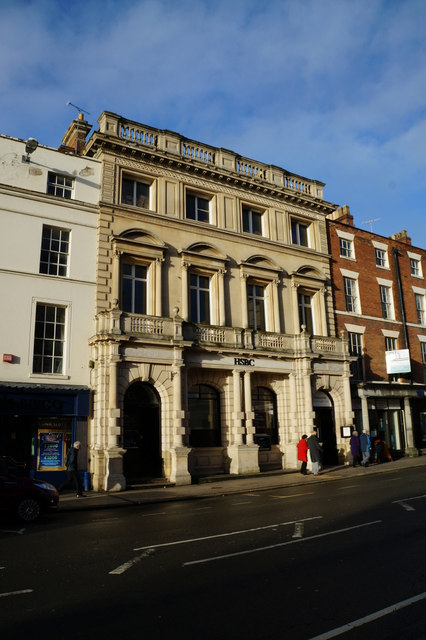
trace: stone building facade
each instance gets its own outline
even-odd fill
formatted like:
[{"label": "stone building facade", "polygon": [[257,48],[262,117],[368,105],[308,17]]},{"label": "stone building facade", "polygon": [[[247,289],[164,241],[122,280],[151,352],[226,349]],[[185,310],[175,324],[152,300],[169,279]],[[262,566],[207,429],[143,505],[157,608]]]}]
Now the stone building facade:
[{"label": "stone building facade", "polygon": [[97,490],[120,490],[137,481],[156,477],[183,484],[205,475],[250,473],[297,467],[296,442],[316,425],[325,446],[325,464],[344,460],[346,450],[340,427],[352,424],[348,339],[336,335],[325,218],[337,208],[323,198],[324,183],[297,176],[277,167],[241,157],[234,152],[201,144],[169,131],[154,129],[105,111],[99,118],[99,129],[92,134],[82,153],[103,162],[98,240],[96,330],[90,341],[92,352],[93,410],[90,431],[92,485]]},{"label": "stone building facade", "polygon": [[388,238],[355,227],[348,205],[329,214],[328,229],[332,266],[333,292],[337,331],[344,331],[348,338],[350,353],[355,358],[351,366],[352,401],[357,429],[368,428],[373,440],[383,436],[395,457],[406,453],[414,455],[426,447],[425,423],[426,417],[426,292],[426,250],[413,246],[405,231]]}]

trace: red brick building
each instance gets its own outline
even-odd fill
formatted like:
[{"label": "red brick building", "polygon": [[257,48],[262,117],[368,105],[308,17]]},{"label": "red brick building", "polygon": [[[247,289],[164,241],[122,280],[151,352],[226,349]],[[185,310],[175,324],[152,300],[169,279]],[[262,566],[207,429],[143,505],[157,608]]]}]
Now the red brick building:
[{"label": "red brick building", "polygon": [[405,230],[388,238],[355,227],[348,206],[343,206],[328,216],[328,237],[331,256],[332,283],[337,331],[344,331],[348,338],[350,353],[354,358],[351,364],[351,386],[354,421],[358,430],[369,429],[372,440],[383,435],[394,457],[406,453],[414,455],[426,445],[426,250],[414,247]]}]

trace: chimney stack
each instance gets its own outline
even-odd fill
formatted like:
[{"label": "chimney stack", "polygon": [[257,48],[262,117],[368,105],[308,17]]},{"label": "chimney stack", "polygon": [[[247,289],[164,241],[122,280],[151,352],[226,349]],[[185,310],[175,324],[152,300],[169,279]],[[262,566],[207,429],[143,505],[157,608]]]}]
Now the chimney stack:
[{"label": "chimney stack", "polygon": [[72,121],[65,134],[62,140],[62,143],[58,150],[63,152],[80,154],[86,143],[86,138],[92,127],[84,118],[83,113],[79,113],[78,118]]}]

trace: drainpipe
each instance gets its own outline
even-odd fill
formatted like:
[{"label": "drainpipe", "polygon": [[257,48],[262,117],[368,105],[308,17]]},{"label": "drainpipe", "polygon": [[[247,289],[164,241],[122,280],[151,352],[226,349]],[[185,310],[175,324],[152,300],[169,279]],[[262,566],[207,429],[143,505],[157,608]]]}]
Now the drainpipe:
[{"label": "drainpipe", "polygon": [[[407,326],[404,301],[402,287],[400,271],[398,257],[398,250],[395,248],[393,248],[393,255],[395,264],[397,280],[401,312],[405,344],[405,348],[409,350],[409,342]],[[412,372],[410,366],[410,384],[412,384]]]}]

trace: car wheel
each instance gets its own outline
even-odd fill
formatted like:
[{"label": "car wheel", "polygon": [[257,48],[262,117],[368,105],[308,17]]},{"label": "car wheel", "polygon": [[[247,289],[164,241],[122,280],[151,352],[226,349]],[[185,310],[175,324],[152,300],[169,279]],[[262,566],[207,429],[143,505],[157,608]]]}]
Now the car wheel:
[{"label": "car wheel", "polygon": [[41,510],[41,506],[39,502],[36,498],[30,497],[21,499],[16,506],[16,513],[18,517],[21,521],[27,522],[31,522],[36,520],[40,516]]}]

